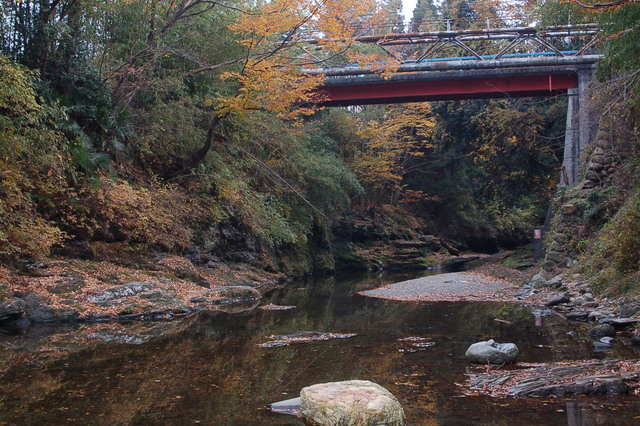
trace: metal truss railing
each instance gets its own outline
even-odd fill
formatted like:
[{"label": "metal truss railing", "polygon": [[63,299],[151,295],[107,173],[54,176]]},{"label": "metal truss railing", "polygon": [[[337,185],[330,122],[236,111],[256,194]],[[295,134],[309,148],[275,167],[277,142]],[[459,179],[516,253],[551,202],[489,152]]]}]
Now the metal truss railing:
[{"label": "metal truss railing", "polygon": [[[510,54],[530,54],[543,52],[560,57],[569,56],[580,56],[591,52],[596,45],[599,28],[594,23],[561,25],[541,28],[533,26],[521,26],[492,28],[488,20],[486,28],[470,29],[456,29],[451,21],[437,21],[438,26],[447,25],[445,30],[401,32],[391,32],[356,36],[350,41],[367,44],[374,44],[396,61],[401,63],[425,61],[436,58],[453,57],[457,59],[493,60],[500,59]],[[322,46],[327,40],[321,37],[310,37],[304,40],[307,44]],[[415,24],[414,29],[421,26]]]}]

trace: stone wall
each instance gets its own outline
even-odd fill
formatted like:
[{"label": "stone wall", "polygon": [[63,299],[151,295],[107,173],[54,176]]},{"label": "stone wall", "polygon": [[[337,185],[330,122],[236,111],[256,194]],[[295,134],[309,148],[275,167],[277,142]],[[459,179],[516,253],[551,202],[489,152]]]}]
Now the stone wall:
[{"label": "stone wall", "polygon": [[588,158],[584,178],[580,184],[583,189],[602,188],[610,185],[618,163],[616,154],[612,148],[611,142],[607,138],[601,137],[597,137],[592,151]]},{"label": "stone wall", "polygon": [[613,178],[620,163],[618,154],[614,149],[609,135],[599,132],[594,141],[588,148],[583,168],[580,173],[581,179],[575,187],[560,186],[553,202],[554,217],[545,243],[546,253],[542,268],[541,275],[548,279],[576,265],[581,252],[596,221],[592,218],[598,214],[598,210],[603,202],[602,198],[613,185]]}]

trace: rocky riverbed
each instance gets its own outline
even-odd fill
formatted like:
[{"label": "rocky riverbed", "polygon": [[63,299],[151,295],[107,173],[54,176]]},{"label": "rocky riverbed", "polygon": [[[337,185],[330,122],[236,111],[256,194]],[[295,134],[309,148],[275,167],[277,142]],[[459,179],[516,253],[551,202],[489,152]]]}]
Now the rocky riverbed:
[{"label": "rocky riverbed", "polygon": [[[637,300],[629,298],[612,299],[593,295],[584,281],[579,276],[559,275],[548,281],[539,275],[523,280],[518,287],[507,282],[508,271],[495,265],[486,264],[478,270],[500,272],[491,277],[473,272],[440,274],[392,284],[376,289],[360,292],[363,296],[410,302],[493,301],[510,301],[537,307],[533,312],[536,324],[541,324],[544,317],[555,315],[581,324],[582,338],[591,342],[593,352],[604,354],[621,346],[636,348],[640,346],[640,334],[638,328],[640,321],[640,305]],[[472,373],[468,385],[472,393],[483,393],[494,395],[532,396],[628,393],[637,392],[640,387],[640,363],[636,361],[620,361],[585,360],[568,363],[554,363],[534,365],[516,364],[513,371],[494,371],[495,367],[485,366],[485,371]]]},{"label": "rocky riverbed", "polygon": [[79,260],[60,260],[36,263],[27,271],[13,271],[0,267],[0,323],[21,327],[34,323],[126,321],[135,320],[165,320],[183,316],[206,309],[229,310],[241,310],[256,307],[263,293],[288,281],[284,275],[270,273],[244,265],[230,266],[222,263],[215,268],[197,268],[186,258],[175,256],[162,256],[126,265],[107,262],[87,262]]}]

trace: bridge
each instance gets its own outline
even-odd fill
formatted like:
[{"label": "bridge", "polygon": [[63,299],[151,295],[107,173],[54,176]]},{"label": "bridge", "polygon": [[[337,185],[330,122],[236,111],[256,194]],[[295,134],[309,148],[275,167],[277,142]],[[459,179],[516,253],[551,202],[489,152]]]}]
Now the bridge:
[{"label": "bridge", "polygon": [[[448,100],[517,97],[542,97],[569,95],[563,165],[565,173],[564,183],[573,184],[577,182],[580,156],[592,137],[593,127],[588,107],[586,86],[592,78],[594,68],[601,55],[592,52],[598,30],[596,24],[565,25],[542,29],[523,27],[452,30],[448,22],[446,30],[368,35],[354,38],[356,42],[375,45],[388,56],[388,61],[368,66],[346,65],[302,70],[308,74],[325,76],[325,83],[319,91],[321,104],[327,106],[341,106]],[[322,45],[322,39],[312,38],[306,41],[310,44]],[[447,48],[465,56],[446,56]]]}]

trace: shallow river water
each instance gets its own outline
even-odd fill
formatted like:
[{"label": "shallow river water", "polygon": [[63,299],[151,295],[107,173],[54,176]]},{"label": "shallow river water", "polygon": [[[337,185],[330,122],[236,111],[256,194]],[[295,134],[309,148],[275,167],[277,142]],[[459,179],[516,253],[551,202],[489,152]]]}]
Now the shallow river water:
[{"label": "shallow river water", "polygon": [[[469,344],[490,338],[519,345],[521,362],[540,362],[636,355],[623,347],[610,354],[592,352],[590,343],[570,334],[582,325],[569,323],[555,315],[536,320],[531,308],[509,303],[413,303],[368,299],[354,293],[387,283],[416,277],[386,274],[351,277],[333,277],[297,282],[269,294],[265,303],[297,306],[291,311],[268,311],[257,309],[239,313],[209,312],[167,323],[34,327],[27,330],[3,330],[0,334],[0,424],[56,425],[67,424],[141,424],[284,425],[303,424],[296,417],[273,413],[266,409],[269,403],[296,397],[301,388],[316,383],[354,379],[371,380],[389,389],[402,403],[410,425],[640,425],[640,404],[635,396],[618,396],[559,398],[497,398],[468,395],[464,386],[470,366],[463,356]],[[357,333],[356,337],[268,348],[259,346],[271,335],[291,334],[301,331]]]}]

